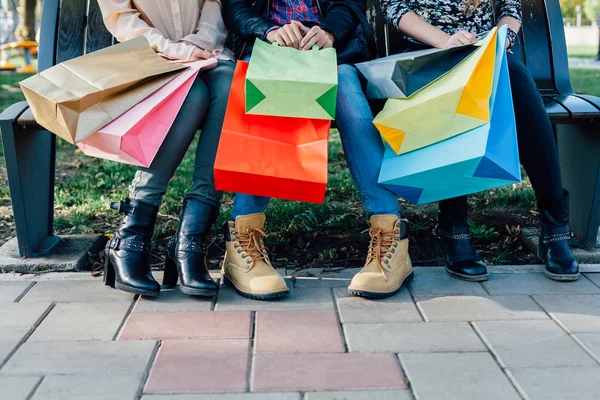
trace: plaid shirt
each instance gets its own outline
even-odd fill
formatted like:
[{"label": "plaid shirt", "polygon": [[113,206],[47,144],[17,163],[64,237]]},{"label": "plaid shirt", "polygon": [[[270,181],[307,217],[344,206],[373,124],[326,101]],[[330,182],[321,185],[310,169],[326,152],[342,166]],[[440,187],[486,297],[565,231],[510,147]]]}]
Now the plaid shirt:
[{"label": "plaid shirt", "polygon": [[272,6],[268,17],[283,25],[287,24],[293,20],[303,22],[319,23],[320,21],[319,10],[317,4],[317,0],[273,0]]}]

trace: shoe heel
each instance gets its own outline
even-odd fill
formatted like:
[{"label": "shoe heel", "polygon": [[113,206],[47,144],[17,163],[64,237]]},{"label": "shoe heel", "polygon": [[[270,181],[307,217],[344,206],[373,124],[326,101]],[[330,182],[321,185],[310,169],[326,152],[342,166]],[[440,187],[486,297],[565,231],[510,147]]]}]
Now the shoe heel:
[{"label": "shoe heel", "polygon": [[113,288],[115,287],[115,271],[113,266],[110,260],[109,254],[110,253],[106,252],[105,257],[105,262],[103,278],[104,284]]},{"label": "shoe heel", "polygon": [[179,275],[176,264],[168,253],[165,260],[165,265],[163,281],[163,286],[167,288],[174,288],[176,287]]},{"label": "shoe heel", "polygon": [[538,247],[537,255],[543,264],[544,263],[546,262],[545,251],[544,245],[541,242],[541,237],[539,242]]}]

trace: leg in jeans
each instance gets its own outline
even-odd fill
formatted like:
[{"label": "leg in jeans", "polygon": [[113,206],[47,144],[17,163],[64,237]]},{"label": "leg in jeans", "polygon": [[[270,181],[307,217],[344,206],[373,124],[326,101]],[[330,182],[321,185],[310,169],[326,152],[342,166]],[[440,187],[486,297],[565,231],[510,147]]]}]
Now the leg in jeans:
[{"label": "leg in jeans", "polygon": [[579,265],[573,256],[569,245],[570,231],[568,224],[569,218],[569,206],[568,197],[563,189],[557,147],[551,123],[546,113],[542,99],[528,70],[517,58],[509,54],[508,61],[516,120],[520,159],[528,175],[537,198],[542,225],[540,235],[539,257],[545,262],[545,273],[549,278],[559,281],[573,281],[579,278]]},{"label": "leg in jeans", "polygon": [[186,198],[193,198],[216,207],[220,206],[222,193],[215,190],[214,179],[214,164],[225,114],[233,75],[235,68],[235,62],[229,61],[219,61],[219,66],[204,73],[202,79],[208,89],[209,97],[208,110],[201,127],[202,130],[196,151],[195,166],[193,178],[193,185],[190,191],[186,194]]},{"label": "leg in jeans", "polygon": [[[238,193],[235,198],[232,210],[232,220],[234,221],[239,216],[250,215],[248,214],[264,213],[270,202],[270,198],[263,196],[258,196]],[[250,56],[248,56],[243,59],[248,62],[250,60]]]},{"label": "leg in jeans", "polygon": [[192,187],[185,197],[179,226],[175,239],[170,243],[166,258],[163,286],[174,287],[179,276],[180,291],[188,295],[213,296],[217,293],[217,286],[210,276],[206,263],[205,246],[207,235],[219,214],[219,208],[222,194],[214,188],[214,164],[235,66],[234,61],[222,60],[215,69],[200,73],[208,91],[208,110],[201,127],[202,129],[196,150],[195,167]]},{"label": "leg in jeans", "polygon": [[385,214],[399,214],[398,201],[395,194],[377,183],[384,153],[384,146],[380,135],[373,123],[373,115],[368,102],[362,90],[356,68],[350,65],[340,65],[338,72],[338,93],[336,113],[336,120],[340,133],[343,147],[350,171],[356,183],[369,219],[372,215]]},{"label": "leg in jeans", "polygon": [[200,75],[195,81],[178,114],[166,138],[149,168],[139,168],[130,186],[130,199],[139,200],[156,206],[160,205],[163,196],[166,191],[169,182],[184,156],[201,125],[209,105],[210,97],[208,88]]},{"label": "leg in jeans", "polygon": [[338,92],[336,118],[349,168],[358,188],[371,225],[370,234],[371,239],[367,260],[362,270],[354,276],[349,287],[349,293],[359,296],[380,298],[392,296],[399,291],[403,283],[408,282],[413,276],[412,267],[408,253],[408,223],[399,219],[399,210],[397,198],[393,193],[377,183],[384,152],[384,146],[379,133],[373,124],[373,115],[368,102],[363,92],[355,67],[348,65],[340,65],[338,72]]}]

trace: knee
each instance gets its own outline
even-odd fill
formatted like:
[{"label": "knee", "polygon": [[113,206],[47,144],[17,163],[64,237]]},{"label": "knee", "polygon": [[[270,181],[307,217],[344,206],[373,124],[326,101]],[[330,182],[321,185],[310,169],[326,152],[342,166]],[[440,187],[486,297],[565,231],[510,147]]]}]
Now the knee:
[{"label": "knee", "polygon": [[518,81],[518,82],[533,81],[533,79],[528,69],[516,56],[509,54],[507,57],[508,68],[511,80]]},{"label": "knee", "polygon": [[355,67],[347,64],[343,64],[338,67],[338,86],[340,87],[345,86],[349,83],[353,82],[354,80],[358,80],[358,73]]},{"label": "knee", "polygon": [[198,113],[203,113],[207,109],[210,94],[206,86],[203,81],[198,77],[190,89],[183,103],[182,108],[188,109]]}]

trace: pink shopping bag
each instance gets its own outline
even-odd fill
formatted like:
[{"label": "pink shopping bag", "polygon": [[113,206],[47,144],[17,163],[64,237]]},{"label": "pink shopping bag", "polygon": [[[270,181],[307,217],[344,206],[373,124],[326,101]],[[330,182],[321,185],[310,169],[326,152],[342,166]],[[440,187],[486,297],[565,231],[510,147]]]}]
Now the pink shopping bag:
[{"label": "pink shopping bag", "polygon": [[149,167],[166,137],[188,93],[200,70],[214,68],[219,62],[215,59],[199,61],[189,64],[190,68],[186,69],[174,79],[115,120],[84,140],[76,144],[86,155],[138,166]]}]

